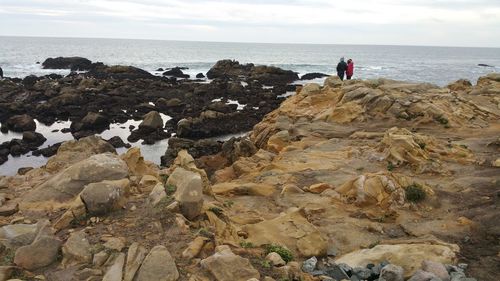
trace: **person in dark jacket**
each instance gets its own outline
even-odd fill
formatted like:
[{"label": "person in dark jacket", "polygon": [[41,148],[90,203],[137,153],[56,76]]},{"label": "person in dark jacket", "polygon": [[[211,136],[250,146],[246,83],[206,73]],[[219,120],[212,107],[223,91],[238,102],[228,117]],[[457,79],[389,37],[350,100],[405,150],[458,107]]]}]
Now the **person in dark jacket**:
[{"label": "person in dark jacket", "polygon": [[347,68],[346,72],[347,80],[350,80],[353,75],[354,69],[354,64],[352,59],[349,59],[347,62]]},{"label": "person in dark jacket", "polygon": [[344,80],[344,76],[346,71],[347,71],[348,66],[346,62],[345,63],[344,58],[343,56],[340,60],[340,61],[337,66],[337,71],[338,77],[342,80]]},{"label": "person in dark jacket", "polygon": [[0,68],[0,79],[4,78],[3,77],[3,71],[1,67]]}]

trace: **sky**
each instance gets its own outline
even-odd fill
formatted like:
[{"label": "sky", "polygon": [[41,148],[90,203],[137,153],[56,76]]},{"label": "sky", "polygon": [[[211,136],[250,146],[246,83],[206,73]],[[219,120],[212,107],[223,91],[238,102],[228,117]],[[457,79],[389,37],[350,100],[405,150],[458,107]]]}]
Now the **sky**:
[{"label": "sky", "polygon": [[500,47],[500,0],[352,0],[348,1],[330,0],[256,0],[250,1],[232,0],[115,0],[0,0],[0,36],[86,37],[95,38],[118,38],[234,42],[345,44],[455,46]]}]

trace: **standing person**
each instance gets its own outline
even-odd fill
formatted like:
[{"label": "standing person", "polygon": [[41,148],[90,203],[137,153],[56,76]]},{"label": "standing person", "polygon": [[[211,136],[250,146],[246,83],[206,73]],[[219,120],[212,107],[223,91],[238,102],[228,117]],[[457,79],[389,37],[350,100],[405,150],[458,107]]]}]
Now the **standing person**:
[{"label": "standing person", "polygon": [[354,64],[352,59],[349,59],[347,62],[347,70],[346,72],[347,80],[350,80],[353,75],[354,69]]},{"label": "standing person", "polygon": [[3,71],[1,67],[0,68],[0,79],[3,79]]},{"label": "standing person", "polygon": [[346,71],[348,66],[346,62],[343,60],[345,60],[344,57],[341,57],[340,61],[337,66],[337,71],[338,77],[342,80],[344,80],[344,75]]}]

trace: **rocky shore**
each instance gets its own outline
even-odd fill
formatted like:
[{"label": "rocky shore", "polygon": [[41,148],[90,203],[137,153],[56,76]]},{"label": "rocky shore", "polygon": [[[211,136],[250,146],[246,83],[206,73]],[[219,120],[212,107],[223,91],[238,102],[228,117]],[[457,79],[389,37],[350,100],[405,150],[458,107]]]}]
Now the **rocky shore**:
[{"label": "rocky shore", "polygon": [[[337,77],[328,77],[323,85],[309,84],[297,88],[297,93],[285,100],[278,97],[296,77],[286,71],[226,61],[218,63],[207,76],[214,81],[205,84],[162,78],[99,78],[92,71],[58,79],[43,78],[29,87],[12,80],[2,80],[2,123],[16,116],[16,126],[32,126],[30,118],[52,121],[65,117],[73,121],[71,131],[76,139],[61,144],[44,167],[24,170],[14,176],[0,177],[0,280],[104,280],[108,281],[181,280],[197,281],[314,280],[456,281],[497,280],[500,273],[499,183],[500,177],[500,74],[492,74],[481,78],[475,86],[463,79],[443,88],[428,84],[414,84],[384,79],[340,81]],[[114,146],[92,133],[108,124],[133,117],[143,119],[138,137],[154,135],[153,139],[162,138],[161,132],[189,138],[170,138],[169,148],[162,159],[164,168],[144,160],[138,147],[132,147],[119,156]],[[198,139],[212,134],[239,131],[243,128],[250,130],[249,136],[222,142]],[[221,97],[259,108],[238,110],[211,100]],[[158,112],[173,116],[173,122],[163,124]],[[100,73],[115,74],[108,67],[100,66]],[[38,136],[31,135],[21,142],[36,141]],[[61,106],[60,100],[73,101]]]}]

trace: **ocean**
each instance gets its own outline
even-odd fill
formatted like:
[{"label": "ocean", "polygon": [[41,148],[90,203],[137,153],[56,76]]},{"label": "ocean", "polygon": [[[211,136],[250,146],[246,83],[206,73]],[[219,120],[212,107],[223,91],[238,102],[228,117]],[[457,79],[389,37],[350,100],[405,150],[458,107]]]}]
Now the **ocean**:
[{"label": "ocean", "polygon": [[[442,86],[462,78],[468,79],[475,83],[478,77],[496,71],[500,71],[500,48],[426,47],[406,46],[344,45],[269,44],[251,43],[230,43],[113,39],[53,38],[19,37],[0,37],[0,66],[8,77],[24,77],[31,74],[38,75],[53,73],[67,74],[68,70],[41,70],[41,64],[47,57],[68,56],[82,56],[94,61],[100,61],[110,65],[115,64],[132,65],[157,74],[156,69],[178,66],[190,68],[184,72],[193,76],[200,72],[206,73],[215,62],[221,59],[234,59],[244,63],[272,65],[295,71],[302,75],[311,72],[321,72],[334,75],[336,65],[340,57],[352,58],[355,63],[355,78],[367,79],[380,77],[415,82],[428,82]],[[485,64],[491,67],[478,66],[478,64]]]},{"label": "ocean", "polygon": [[[327,45],[277,44],[194,42],[141,40],[56,38],[13,37],[0,37],[0,64],[6,77],[17,77],[22,78],[29,75],[44,75],[52,73],[68,74],[70,70],[43,70],[41,64],[47,57],[70,56],[79,56],[110,65],[118,64],[135,66],[159,75],[156,69],[178,66],[190,68],[183,71],[193,77],[200,72],[205,73],[220,59],[234,59],[244,63],[271,65],[295,71],[301,75],[312,72],[334,74],[337,62],[341,56],[354,59],[355,65],[355,78],[365,79],[382,77],[413,82],[429,82],[442,86],[462,78],[470,79],[474,84],[478,77],[500,70],[500,48],[417,47],[409,46]],[[9,160],[0,167],[0,175],[14,175],[20,167],[38,167],[45,164],[47,159],[41,156],[37,157],[29,154],[19,157],[9,156]],[[72,139],[71,135],[56,131],[70,126],[70,121],[59,121],[49,126],[37,122],[37,132],[42,133],[48,140],[39,148],[44,148],[51,144]],[[140,147],[145,158],[158,164],[168,145],[168,140],[163,140],[152,145],[132,144]],[[116,135],[125,140],[129,134],[128,126],[132,124],[137,126],[139,121],[130,120],[122,124],[112,124],[110,128],[100,135],[106,139]],[[23,137],[18,132],[0,133],[0,143]],[[228,139],[232,136],[220,136],[219,140]],[[117,152],[121,153],[126,150],[120,148]],[[489,67],[477,66],[486,63]],[[171,117],[164,115],[165,121]]]}]

